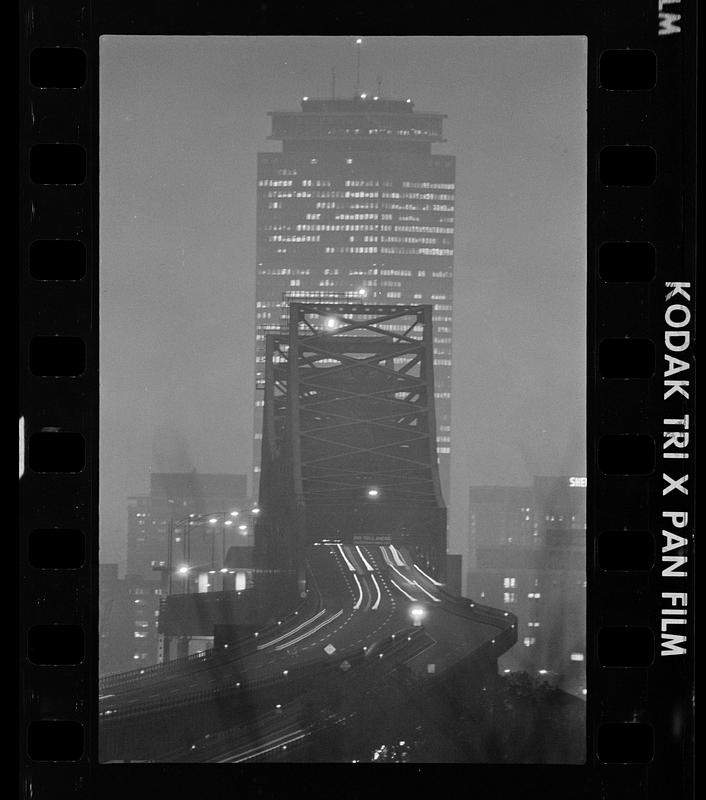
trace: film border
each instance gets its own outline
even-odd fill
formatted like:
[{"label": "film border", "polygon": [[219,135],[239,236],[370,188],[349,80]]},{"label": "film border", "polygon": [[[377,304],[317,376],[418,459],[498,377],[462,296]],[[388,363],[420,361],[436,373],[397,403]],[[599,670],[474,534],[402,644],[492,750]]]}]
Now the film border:
[{"label": "film border", "polygon": [[[363,33],[486,35],[588,35],[589,371],[589,512],[588,763],[583,767],[523,765],[471,765],[469,777],[497,794],[527,778],[542,797],[561,796],[567,785],[582,785],[584,797],[686,797],[691,792],[693,652],[677,658],[660,658],[661,593],[666,591],[658,544],[651,570],[608,571],[598,563],[597,536],[612,531],[650,531],[657,544],[665,504],[662,449],[665,419],[690,417],[693,434],[693,397],[686,398],[676,410],[664,400],[665,282],[693,283],[695,271],[695,107],[696,3],[641,2],[557,4],[541,15],[534,6],[521,10],[484,9],[482,21],[450,13],[442,21],[418,26],[412,16],[395,28],[378,12],[375,24],[362,24]],[[185,3],[171,5],[168,15],[146,4],[95,3],[88,8],[75,0],[24,3],[21,10],[20,305],[21,330],[20,407],[28,465],[20,482],[21,670],[21,774],[27,797],[106,797],[179,785],[188,790],[210,780],[180,765],[122,765],[118,768],[96,765],[97,693],[97,484],[98,320],[97,161],[98,36],[102,33],[218,34],[347,33],[364,22],[358,14],[341,11],[335,21],[251,4],[228,12]],[[36,281],[30,273],[29,245],[40,238],[78,240],[86,246],[86,276],[76,281]],[[650,379],[610,380],[599,377],[598,344],[606,338],[650,339],[655,349],[657,369]],[[602,668],[597,644],[600,626],[648,626],[655,634],[655,658],[648,667]],[[76,377],[55,378],[32,375],[26,365],[30,338],[55,335],[79,337],[85,344],[85,370]],[[600,246],[606,242],[652,242],[657,252],[655,279],[644,284],[604,282],[600,277]],[[657,85],[648,91],[609,90],[600,85],[599,62],[603,50],[653,50],[657,63]],[[34,49],[72,46],[85,53],[88,67],[85,83],[75,90],[33,87],[28,71]],[[85,634],[85,657],[74,665],[44,666],[31,663],[25,647],[30,627],[57,624],[79,626]],[[650,146],[656,154],[656,180],[648,187],[606,186],[600,173],[603,147]],[[34,183],[31,147],[59,143],[85,148],[87,176],[75,185]],[[51,529],[83,531],[84,560],[73,569],[40,569],[30,564],[30,532]],[[609,476],[599,468],[601,436],[639,434],[651,439],[653,469]],[[653,754],[646,762],[605,762],[596,755],[603,724],[622,725],[651,726]],[[69,723],[56,741],[73,742],[70,723],[80,723],[83,733],[78,757],[69,747],[46,760],[29,758],[27,746],[33,722]],[[257,765],[237,774],[238,783],[253,791],[271,791],[289,776]],[[419,765],[403,772],[421,788],[434,786],[440,765]],[[694,565],[690,558],[679,590],[693,596]],[[348,772],[348,786],[366,786],[371,776]],[[687,495],[677,510],[693,513],[693,495]],[[65,441],[64,448],[44,447],[47,435]],[[58,466],[57,473],[31,468],[34,462]],[[693,645],[693,618],[687,613],[687,641]],[[375,777],[381,790],[389,779]],[[213,781],[224,779],[218,767]]]}]

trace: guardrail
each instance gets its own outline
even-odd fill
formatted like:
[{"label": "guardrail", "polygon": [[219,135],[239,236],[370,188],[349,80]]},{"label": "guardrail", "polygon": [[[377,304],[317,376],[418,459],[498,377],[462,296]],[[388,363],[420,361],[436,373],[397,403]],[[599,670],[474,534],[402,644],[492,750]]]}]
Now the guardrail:
[{"label": "guardrail", "polygon": [[[129,760],[134,756],[156,761],[220,760],[230,753],[236,755],[252,746],[253,733],[263,729],[261,723],[269,724],[281,714],[283,722],[298,708],[318,709],[320,704],[320,690],[323,684],[348,696],[349,681],[362,688],[376,686],[402,663],[427,645],[428,636],[422,628],[406,628],[399,630],[382,640],[369,657],[361,646],[342,651],[334,659],[321,659],[298,668],[289,668],[288,674],[238,682],[216,690],[207,690],[180,697],[147,703],[101,715],[101,756],[104,761]],[[307,733],[321,733],[341,716],[332,711],[324,720],[317,712],[310,720],[314,727],[304,722]],[[174,723],[182,718],[190,720],[186,728]],[[276,702],[284,704],[282,710],[272,711]],[[238,701],[241,692],[251,696]],[[162,741],[166,750],[158,750]]]},{"label": "guardrail", "polygon": [[[238,654],[228,653],[221,651],[208,650],[171,660],[170,661],[103,676],[99,680],[99,690],[107,690],[137,683],[154,676],[166,677],[187,670],[191,666],[196,665],[200,668],[216,660],[223,661],[233,660],[243,654],[241,650]],[[261,636],[280,630],[282,625],[290,623],[305,610],[312,599],[313,593],[309,593],[296,608],[281,620],[281,625],[273,624],[262,629],[255,634],[249,634],[235,641],[232,645],[244,645],[258,641]]]},{"label": "guardrail", "polygon": [[[353,667],[360,664],[371,666],[378,663],[376,658],[367,658],[365,648],[357,648],[352,651],[344,651],[334,659],[321,660],[298,667],[292,667],[281,674],[251,679],[242,678],[226,686],[186,693],[173,698],[162,698],[122,707],[109,708],[98,713],[102,722],[113,722],[158,711],[164,711],[181,706],[207,702],[215,702],[232,695],[259,691],[266,688],[271,688],[280,683],[293,684],[327,674],[337,669],[346,661]],[[387,637],[376,650],[374,655],[391,655],[404,648],[425,634],[422,628],[404,628]]]}]

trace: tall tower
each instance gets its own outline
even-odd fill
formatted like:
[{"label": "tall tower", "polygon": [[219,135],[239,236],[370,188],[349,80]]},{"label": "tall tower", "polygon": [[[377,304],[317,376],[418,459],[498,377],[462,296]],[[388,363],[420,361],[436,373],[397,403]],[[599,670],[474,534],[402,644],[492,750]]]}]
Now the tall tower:
[{"label": "tall tower", "polygon": [[256,325],[256,408],[254,453],[255,487],[259,477],[264,375],[265,335],[280,328],[288,301],[332,300],[392,304],[431,304],[433,308],[435,390],[439,468],[442,491],[448,499],[451,422],[451,374],[452,294],[455,208],[455,156],[432,153],[432,144],[442,142],[443,114],[417,113],[411,100],[394,100],[362,93],[350,99],[302,99],[300,111],[273,111],[271,140],[282,142],[282,151],[258,154]]}]

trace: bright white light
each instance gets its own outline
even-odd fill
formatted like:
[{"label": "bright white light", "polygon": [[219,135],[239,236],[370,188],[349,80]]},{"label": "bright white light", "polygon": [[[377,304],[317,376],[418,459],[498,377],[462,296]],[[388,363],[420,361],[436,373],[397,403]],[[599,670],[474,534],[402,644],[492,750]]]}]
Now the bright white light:
[{"label": "bright white light", "polygon": [[239,515],[239,511],[235,510],[230,512],[230,516],[236,517]]},{"label": "bright white light", "polygon": [[228,572],[228,568],[226,567],[222,568],[220,570],[221,573],[226,573]]},{"label": "bright white light", "polygon": [[239,525],[239,530],[244,531],[248,530],[247,529],[247,525],[246,524],[243,524]]},{"label": "bright white light", "polygon": [[360,287],[357,292],[359,296],[367,296],[368,291],[367,290],[365,287]]},{"label": "bright white light", "polygon": [[210,524],[216,524],[218,520],[214,517],[213,517],[208,520]]},{"label": "bright white light", "polygon": [[355,40],[357,45],[361,45],[362,44],[362,40],[363,39],[359,38]]},{"label": "bright white light", "polygon": [[338,325],[338,321],[337,319],[333,317],[328,317],[330,318],[327,318],[325,323],[327,328],[332,329],[336,328]]},{"label": "bright white light", "polygon": [[353,606],[354,611],[359,609],[363,599],[363,590],[357,575],[354,571],[353,576],[357,586],[359,593],[358,599]]},{"label": "bright white light", "polygon": [[233,523],[233,521],[231,520],[226,520],[224,524],[227,526],[231,526]]},{"label": "bright white light", "polygon": [[308,101],[308,96],[305,96],[301,99],[304,101]]},{"label": "bright white light", "polygon": [[378,489],[373,487],[374,488],[369,488],[367,492],[368,496],[372,498],[378,497],[380,493]]},{"label": "bright white light", "polygon": [[537,672],[541,675],[548,674],[548,670],[544,669],[541,669]]},{"label": "bright white light", "polygon": [[255,507],[252,509],[252,513],[254,514],[258,514],[260,513],[260,509],[259,507]]},{"label": "bright white light", "polygon": [[362,93],[364,94],[361,94],[361,98],[364,99],[368,98],[366,93]]},{"label": "bright white light", "polygon": [[189,571],[189,567],[187,566],[181,566],[180,568],[179,566],[178,573],[181,574],[187,574]]}]

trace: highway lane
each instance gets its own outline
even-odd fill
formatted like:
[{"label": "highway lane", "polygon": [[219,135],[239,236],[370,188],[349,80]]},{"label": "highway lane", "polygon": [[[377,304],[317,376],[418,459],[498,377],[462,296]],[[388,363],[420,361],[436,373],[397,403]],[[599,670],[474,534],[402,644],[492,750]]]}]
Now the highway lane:
[{"label": "highway lane", "polygon": [[109,689],[100,703],[100,712],[104,717],[121,712],[153,707],[164,701],[185,703],[199,693],[244,685],[253,680],[286,678],[289,670],[368,648],[412,622],[411,608],[422,609],[424,615],[421,621],[434,643],[408,663],[414,670],[426,674],[431,663],[438,673],[496,635],[498,627],[469,620],[456,599],[449,599],[442,585],[415,563],[404,548],[336,543],[321,543],[310,548],[308,555],[313,600],[306,613],[292,617],[282,628],[257,634],[234,655],[223,651],[217,658],[210,655],[183,672],[152,675],[144,682]]},{"label": "highway lane", "polygon": [[119,710],[157,702],[161,699],[186,701],[191,694],[246,682],[255,675],[259,679],[283,675],[288,666],[299,666],[367,646],[410,623],[405,608],[400,606],[383,573],[374,571],[373,561],[366,562],[361,549],[332,545],[323,545],[310,553],[312,589],[316,594],[318,611],[302,619],[290,620],[284,632],[272,630],[267,636],[253,636],[252,647],[232,656],[224,653],[217,660],[209,655],[183,672],[150,675],[144,682],[111,688],[101,705],[101,713],[115,714]]}]

